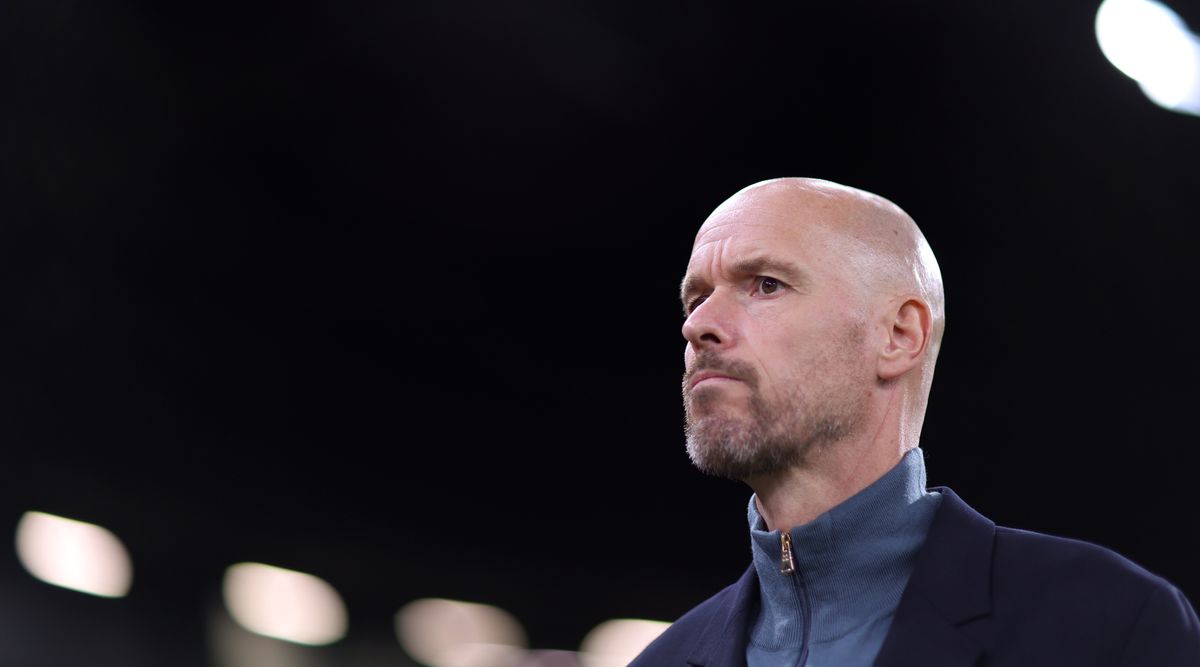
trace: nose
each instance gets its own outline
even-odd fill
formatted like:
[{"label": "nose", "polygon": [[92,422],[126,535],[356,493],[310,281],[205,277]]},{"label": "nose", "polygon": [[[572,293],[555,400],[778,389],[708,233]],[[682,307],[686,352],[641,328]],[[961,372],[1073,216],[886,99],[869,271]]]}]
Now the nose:
[{"label": "nose", "polygon": [[717,350],[730,347],[734,340],[730,309],[733,305],[728,303],[724,295],[714,292],[701,303],[689,314],[682,327],[682,334],[694,351],[699,351],[707,349]]}]

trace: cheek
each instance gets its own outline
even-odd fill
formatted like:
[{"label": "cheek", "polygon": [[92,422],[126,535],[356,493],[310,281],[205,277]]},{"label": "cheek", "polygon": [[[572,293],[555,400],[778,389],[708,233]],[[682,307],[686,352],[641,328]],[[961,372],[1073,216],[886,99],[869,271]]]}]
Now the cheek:
[{"label": "cheek", "polygon": [[768,382],[779,390],[789,386],[804,386],[816,381],[820,383],[849,381],[862,374],[869,364],[866,363],[865,329],[860,322],[835,321],[831,318],[816,318],[802,323],[794,323],[763,333],[762,345],[758,347],[758,365]]},{"label": "cheek", "polygon": [[778,393],[802,380],[806,374],[813,371],[814,355],[820,339],[817,333],[807,328],[790,323],[786,325],[763,327],[755,338],[756,343],[752,351],[752,362],[761,374],[760,389],[768,393]]}]

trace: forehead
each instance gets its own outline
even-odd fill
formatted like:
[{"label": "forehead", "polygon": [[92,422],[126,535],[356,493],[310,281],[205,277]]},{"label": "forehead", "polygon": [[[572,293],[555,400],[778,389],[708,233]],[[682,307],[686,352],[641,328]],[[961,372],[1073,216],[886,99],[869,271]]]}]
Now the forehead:
[{"label": "forehead", "polygon": [[763,256],[807,263],[820,262],[830,249],[829,232],[820,221],[819,212],[800,206],[785,207],[752,201],[725,203],[705,221],[698,232],[694,242],[688,268],[689,274],[696,272],[704,273],[728,261]]}]

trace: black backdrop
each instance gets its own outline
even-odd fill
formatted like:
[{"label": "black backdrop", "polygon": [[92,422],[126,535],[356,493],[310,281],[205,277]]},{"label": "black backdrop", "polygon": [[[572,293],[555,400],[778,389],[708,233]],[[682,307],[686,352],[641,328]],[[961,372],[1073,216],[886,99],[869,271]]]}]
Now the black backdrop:
[{"label": "black backdrop", "polygon": [[[351,637],[387,637],[394,611],[417,596],[445,596],[498,604],[520,617],[537,647],[572,649],[594,624],[618,615],[670,619],[734,578],[746,564],[745,486],[696,474],[683,453],[678,387],[683,352],[676,292],[696,227],[716,204],[745,184],[780,175],[820,176],[875,191],[901,204],[921,225],[939,257],[946,282],[948,326],[923,440],[931,484],[946,484],[998,522],[1101,542],[1165,576],[1198,600],[1193,292],[1200,119],[1159,110],[1103,58],[1094,39],[1095,2],[782,3],[488,2],[364,3],[10,2],[2,11],[5,87],[0,108],[1,530],[31,508],[104,524],[126,540],[136,564],[131,598],[98,606],[131,643],[173,651],[180,662],[203,660],[205,619],[227,564],[254,559],[319,574],[341,590],[351,610]],[[6,617],[34,629],[72,617],[76,633],[95,626],[89,603],[30,582],[12,555],[0,556]],[[1195,6],[1172,4],[1197,27]]]}]

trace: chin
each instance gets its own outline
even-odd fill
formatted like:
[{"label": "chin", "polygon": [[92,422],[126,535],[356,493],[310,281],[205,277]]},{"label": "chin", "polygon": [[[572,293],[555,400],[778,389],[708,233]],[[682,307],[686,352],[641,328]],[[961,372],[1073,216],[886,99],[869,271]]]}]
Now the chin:
[{"label": "chin", "polygon": [[745,401],[732,398],[716,388],[704,388],[694,392],[689,396],[688,407],[689,414],[696,418],[727,417],[737,417],[746,418],[748,411],[748,407]]}]

